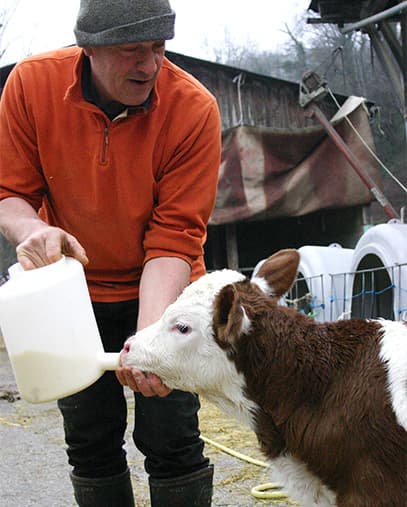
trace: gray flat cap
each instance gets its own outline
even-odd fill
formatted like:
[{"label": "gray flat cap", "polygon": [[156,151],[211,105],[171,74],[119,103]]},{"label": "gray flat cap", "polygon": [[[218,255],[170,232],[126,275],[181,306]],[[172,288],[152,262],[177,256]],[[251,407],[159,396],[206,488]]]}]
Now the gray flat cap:
[{"label": "gray flat cap", "polygon": [[79,13],[74,30],[77,45],[82,47],[89,46],[100,46],[124,44],[135,42],[172,39],[174,35],[175,12],[171,8],[168,0],[81,0]]}]

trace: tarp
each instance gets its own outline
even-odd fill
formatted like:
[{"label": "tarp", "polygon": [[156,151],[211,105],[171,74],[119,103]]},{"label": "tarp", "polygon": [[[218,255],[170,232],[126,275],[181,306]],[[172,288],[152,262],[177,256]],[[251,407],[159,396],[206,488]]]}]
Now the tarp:
[{"label": "tarp", "polygon": [[[223,132],[221,164],[216,205],[210,220],[210,225],[215,225],[246,220],[298,216],[307,214],[321,209],[347,207],[367,204],[373,200],[372,195],[359,176],[322,127],[311,127],[294,130],[247,126],[239,126]],[[364,145],[363,140],[374,152],[374,143],[364,99],[357,97],[349,97],[331,122],[364,169],[380,188],[380,178],[377,163]],[[351,121],[352,127],[346,117]]]}]

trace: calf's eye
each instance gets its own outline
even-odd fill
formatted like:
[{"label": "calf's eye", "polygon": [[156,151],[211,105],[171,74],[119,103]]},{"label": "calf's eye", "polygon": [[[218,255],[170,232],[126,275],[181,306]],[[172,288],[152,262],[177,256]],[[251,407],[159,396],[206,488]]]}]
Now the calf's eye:
[{"label": "calf's eye", "polygon": [[190,330],[190,327],[186,324],[181,322],[177,322],[175,325],[175,327],[179,332],[183,334],[187,334]]}]

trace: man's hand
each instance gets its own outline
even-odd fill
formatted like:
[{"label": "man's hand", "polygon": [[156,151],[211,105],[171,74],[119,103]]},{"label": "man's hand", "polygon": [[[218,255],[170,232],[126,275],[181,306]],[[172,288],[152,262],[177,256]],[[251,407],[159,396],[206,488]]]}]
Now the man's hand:
[{"label": "man's hand", "polygon": [[47,265],[57,261],[64,255],[76,258],[80,262],[85,265],[89,262],[84,249],[74,236],[71,235],[59,228],[45,225],[31,234],[21,243],[16,247],[17,259],[25,270],[33,269]]},{"label": "man's hand", "polygon": [[160,397],[165,397],[172,391],[168,387],[164,385],[159,377],[150,373],[145,373],[139,370],[128,367],[120,366],[116,373],[117,378],[121,384],[129,386],[133,391],[138,392],[147,397],[151,397],[156,395]]},{"label": "man's hand", "polygon": [[12,244],[16,245],[17,258],[24,270],[35,269],[58,261],[64,255],[73,257],[85,265],[89,262],[84,249],[75,237],[59,228],[50,226],[40,218],[32,206],[22,198],[14,197],[9,197],[0,201],[0,231],[8,240]]}]

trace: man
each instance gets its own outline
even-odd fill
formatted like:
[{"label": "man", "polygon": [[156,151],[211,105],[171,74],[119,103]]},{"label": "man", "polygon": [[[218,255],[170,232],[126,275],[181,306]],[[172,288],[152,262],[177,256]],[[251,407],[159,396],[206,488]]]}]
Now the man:
[{"label": "man", "polygon": [[[128,335],[156,321],[188,283],[204,274],[203,249],[206,226],[215,200],[220,153],[220,118],[214,97],[193,78],[165,58],[165,40],[173,38],[175,16],[167,0],[124,0],[113,2],[98,0],[82,0],[75,30],[77,46],[29,58],[18,64],[8,79],[0,104],[0,230],[16,247],[18,260],[25,269],[32,269],[54,262],[64,254],[74,257],[84,264],[89,288],[99,328],[106,351],[120,351]],[[72,482],[77,503],[82,507],[129,507],[135,505],[123,443],[127,419],[127,408],[122,385],[128,385],[136,392],[134,442],[145,456],[145,468],[149,475],[151,502],[154,507],[203,507],[211,504],[213,468],[203,454],[203,443],[199,437],[197,413],[199,408],[198,397],[182,392],[170,392],[157,377],[122,368],[116,373],[108,372],[90,388],[58,402],[63,417]]]}]

